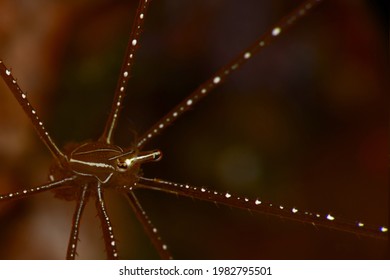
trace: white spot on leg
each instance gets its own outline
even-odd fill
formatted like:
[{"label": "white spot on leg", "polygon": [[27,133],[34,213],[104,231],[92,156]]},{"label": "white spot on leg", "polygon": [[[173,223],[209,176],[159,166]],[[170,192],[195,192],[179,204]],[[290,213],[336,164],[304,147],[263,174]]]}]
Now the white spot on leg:
[{"label": "white spot on leg", "polygon": [[187,106],[191,106],[193,102],[192,99],[190,99],[186,102]]},{"label": "white spot on leg", "polygon": [[261,203],[261,201],[257,199],[255,201],[255,205],[260,205]]},{"label": "white spot on leg", "polygon": [[380,230],[382,232],[387,232],[388,230],[389,229],[385,227],[381,227]]},{"label": "white spot on leg", "polygon": [[335,219],[332,215],[328,214],[326,218],[327,219],[331,221],[335,220]]},{"label": "white spot on leg", "polygon": [[251,57],[251,53],[250,52],[246,52],[244,55],[245,60],[246,59],[249,59]]},{"label": "white spot on leg", "polygon": [[226,198],[230,198],[231,196],[231,194],[227,193],[225,195]]},{"label": "white spot on leg", "polygon": [[294,208],[293,207],[291,211],[293,212],[291,213],[295,213],[294,214],[298,212],[298,209]]},{"label": "white spot on leg", "polygon": [[7,74],[5,75],[9,75],[7,76],[11,75],[11,71],[7,69],[6,69],[5,73]]},{"label": "white spot on leg", "polygon": [[218,76],[217,76],[213,79],[213,83],[216,84],[218,84],[221,80],[222,79]]},{"label": "white spot on leg", "polygon": [[123,75],[124,77],[128,77],[128,72],[127,71],[123,73]]},{"label": "white spot on leg", "polygon": [[136,46],[137,42],[137,40],[135,39],[132,40],[132,45],[135,46]]},{"label": "white spot on leg", "polygon": [[274,36],[278,36],[280,34],[281,30],[281,28],[279,27],[275,27],[272,31],[272,35]]}]

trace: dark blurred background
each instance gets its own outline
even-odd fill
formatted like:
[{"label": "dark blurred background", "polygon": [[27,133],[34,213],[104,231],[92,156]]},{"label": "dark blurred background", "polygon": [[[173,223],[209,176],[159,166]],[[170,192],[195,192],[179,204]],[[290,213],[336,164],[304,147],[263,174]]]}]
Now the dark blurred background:
[{"label": "dark blurred background", "polygon": [[[148,145],[147,149],[162,149],[164,160],[143,167],[144,175],[260,198],[282,205],[341,217],[380,226],[388,223],[388,61],[388,13],[383,12],[387,5],[380,1],[328,1],[322,4],[290,30],[253,58],[218,89]],[[72,141],[95,139],[100,135],[109,112],[115,86],[137,1],[105,1],[0,0],[0,56],[27,92],[52,136],[60,146]],[[193,90],[302,1],[228,0],[200,1],[161,0],[152,2],[141,41],[116,139],[118,144],[127,146],[132,143],[135,133],[141,134]],[[358,236],[310,226],[273,217],[159,193],[139,192],[140,201],[177,259],[378,259],[385,257],[387,243]],[[65,255],[75,203],[57,200],[49,192],[33,198],[0,205],[0,259],[63,259]],[[45,183],[51,158],[6,86],[0,82],[0,193]],[[127,204],[120,195],[107,193],[108,209],[114,224],[121,258],[159,258]],[[79,257],[88,259],[105,258],[102,235],[92,200],[83,218],[79,246]]]}]

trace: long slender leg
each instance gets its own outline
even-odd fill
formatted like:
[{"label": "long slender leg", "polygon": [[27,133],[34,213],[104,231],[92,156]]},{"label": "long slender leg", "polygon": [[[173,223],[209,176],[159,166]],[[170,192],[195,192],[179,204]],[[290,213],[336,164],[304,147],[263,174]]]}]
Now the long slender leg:
[{"label": "long slender leg", "polygon": [[108,215],[106,209],[101,186],[101,184],[98,180],[97,191],[97,196],[96,205],[99,218],[100,218],[103,234],[107,256],[108,259],[118,259],[118,254],[116,246],[116,243],[114,235],[112,226]]},{"label": "long slender leg", "polygon": [[268,45],[282,32],[284,33],[287,29],[309,12],[312,8],[323,0],[308,0],[299,6],[270,29],[251,46],[245,50],[229,63],[221,68],[209,79],[203,83],[193,92],[150,128],[142,137],[138,139],[137,144],[138,148],[142,148],[147,142],[149,140],[155,136],[181,116],[181,115],[189,110],[202,99],[218,86],[222,84],[231,73],[238,69],[265,46]]},{"label": "long slender leg", "polygon": [[69,241],[68,246],[66,258],[69,260],[71,260],[75,259],[77,248],[78,239],[79,233],[80,222],[82,214],[89,197],[90,193],[88,190],[88,185],[85,185],[82,189],[82,191],[78,200],[77,203],[76,209],[73,218],[72,227]]},{"label": "long slender leg", "polygon": [[139,44],[139,39],[143,29],[144,20],[146,15],[149,4],[152,0],[140,0],[136,13],[136,14],[126,51],[124,61],[119,75],[119,79],[116,87],[115,94],[113,102],[111,111],[106,123],[105,128],[100,140],[107,143],[111,143],[114,131],[116,127],[120,112],[122,107],[121,106],[124,98],[126,94],[126,90],[129,79],[131,75],[131,70],[133,63],[136,50]]},{"label": "long slender leg", "polygon": [[0,75],[3,79],[24,111],[29,119],[30,119],[41,140],[45,143],[47,147],[59,164],[64,165],[66,161],[66,157],[57,146],[51,138],[49,134],[45,128],[36,111],[32,106],[28,100],[26,94],[20,88],[15,79],[12,75],[11,70],[7,69],[0,59]]},{"label": "long slender leg", "polygon": [[340,217],[336,217],[331,214],[324,215],[307,211],[303,211],[294,207],[286,207],[274,204],[257,199],[250,199],[246,197],[242,197],[229,193],[222,193],[215,191],[209,190],[203,187],[197,187],[175,183],[157,179],[140,178],[139,183],[135,184],[134,188],[153,189],[164,192],[198,199],[215,203],[223,204],[229,206],[272,215],[313,225],[346,232],[352,233],[357,235],[386,240],[388,228],[387,226],[379,226],[375,227],[367,225],[360,221],[352,221],[344,219]]},{"label": "long slender leg", "polygon": [[160,236],[159,236],[157,228],[153,226],[151,220],[149,219],[131,188],[124,187],[127,191],[125,194],[129,201],[131,206],[136,214],[136,216],[144,228],[145,231],[162,259],[172,259],[171,255],[166,244],[164,244]]},{"label": "long slender leg", "polygon": [[24,189],[20,191],[4,194],[0,194],[0,202],[2,201],[13,200],[28,197],[35,194],[48,191],[49,190],[68,185],[66,184],[73,181],[76,179],[76,176],[71,176],[73,177],[70,177],[55,181],[47,184],[41,185],[40,186],[28,189]]}]

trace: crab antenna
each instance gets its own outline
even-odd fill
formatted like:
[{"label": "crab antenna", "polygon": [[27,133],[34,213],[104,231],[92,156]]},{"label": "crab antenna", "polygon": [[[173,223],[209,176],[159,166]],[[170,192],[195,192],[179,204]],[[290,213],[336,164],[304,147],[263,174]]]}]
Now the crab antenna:
[{"label": "crab antenna", "polygon": [[139,39],[142,32],[145,17],[149,4],[152,0],[140,0],[136,13],[136,14],[132,29],[127,46],[127,48],[117,84],[113,101],[112,107],[108,118],[105,127],[104,131],[100,138],[100,141],[103,141],[109,145],[112,141],[113,134],[116,127],[121,109],[123,100],[126,94],[126,90],[131,73],[131,71],[134,59],[134,56],[139,44]]},{"label": "crab antenna", "polygon": [[32,123],[39,136],[46,145],[47,147],[59,164],[63,166],[67,160],[65,156],[57,146],[51,138],[49,134],[45,128],[36,111],[32,106],[28,100],[26,94],[20,88],[12,74],[10,69],[7,68],[0,59],[0,74],[3,79],[26,114]]},{"label": "crab antenna", "polygon": [[137,144],[138,148],[142,148],[147,142],[149,140],[161,132],[165,128],[170,125],[184,113],[191,109],[196,104],[218,86],[222,84],[231,73],[238,69],[265,46],[270,44],[281,32],[284,32],[291,26],[304,16],[318,4],[323,0],[309,0],[304,2],[270,29],[251,46],[245,50],[229,63],[221,68],[209,79],[203,83],[193,92],[156,123],[138,139]]}]

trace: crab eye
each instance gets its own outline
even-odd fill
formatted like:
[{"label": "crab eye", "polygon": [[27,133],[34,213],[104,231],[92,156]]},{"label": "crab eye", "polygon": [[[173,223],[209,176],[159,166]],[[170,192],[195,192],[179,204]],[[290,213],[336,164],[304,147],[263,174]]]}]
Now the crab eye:
[{"label": "crab eye", "polygon": [[117,163],[117,170],[120,172],[126,172],[128,168],[128,163],[127,165],[126,161],[122,161],[118,160]]},{"label": "crab eye", "polygon": [[162,156],[162,155],[161,151],[158,150],[152,153],[152,159],[153,161],[157,161],[161,160]]}]

